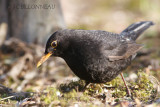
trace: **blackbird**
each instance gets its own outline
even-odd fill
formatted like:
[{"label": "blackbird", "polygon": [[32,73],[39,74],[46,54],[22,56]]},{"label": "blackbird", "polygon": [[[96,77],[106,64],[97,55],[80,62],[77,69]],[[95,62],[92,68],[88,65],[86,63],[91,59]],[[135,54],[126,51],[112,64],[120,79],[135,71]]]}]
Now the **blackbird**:
[{"label": "blackbird", "polygon": [[55,56],[63,58],[66,62],[70,68],[79,78],[84,80],[86,81],[86,85],[88,85],[88,83],[103,83],[108,82],[112,80],[119,75],[120,73],[122,78],[127,89],[128,94],[131,95],[131,94],[127,86],[123,77],[122,71],[128,67],[131,63],[131,61],[135,58],[137,51],[138,51],[144,46],[135,42],[135,41],[139,36],[141,34],[152,25],[153,25],[153,21],[142,21],[132,24],[119,34],[109,32],[100,30],[80,30],[66,29],[57,31],[53,34],[50,37],[47,42],[45,50],[45,54],[38,63],[37,66],[38,67],[51,56]]}]

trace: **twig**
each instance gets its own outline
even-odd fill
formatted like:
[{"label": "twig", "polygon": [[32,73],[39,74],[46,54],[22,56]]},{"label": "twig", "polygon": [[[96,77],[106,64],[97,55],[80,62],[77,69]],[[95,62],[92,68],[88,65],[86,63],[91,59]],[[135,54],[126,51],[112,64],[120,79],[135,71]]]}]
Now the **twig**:
[{"label": "twig", "polygon": [[10,97],[6,97],[0,100],[1,101],[13,98],[16,96],[8,96]]}]

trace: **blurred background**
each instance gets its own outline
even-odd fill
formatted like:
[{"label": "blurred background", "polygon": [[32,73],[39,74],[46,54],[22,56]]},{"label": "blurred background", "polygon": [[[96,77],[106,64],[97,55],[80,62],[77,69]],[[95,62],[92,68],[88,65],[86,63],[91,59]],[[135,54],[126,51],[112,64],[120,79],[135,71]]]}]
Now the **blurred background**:
[{"label": "blurred background", "polygon": [[31,43],[36,43],[44,45],[51,34],[57,30],[66,28],[75,29],[88,29],[107,30],[107,31],[119,33],[129,25],[132,23],[140,21],[149,20],[155,22],[156,26],[145,34],[155,36],[159,34],[160,24],[159,16],[160,6],[159,8],[160,0],[142,0],[126,1],[124,0],[120,1],[116,0],[110,1],[109,0],[103,1],[94,0],[94,1],[89,0],[83,1],[79,0],[73,1],[75,0],[48,0],[44,1],[34,0],[22,0],[24,1],[16,0],[0,0],[0,22],[2,29],[6,29],[7,37],[0,37],[5,38],[16,37],[26,42]]},{"label": "blurred background", "polygon": [[133,23],[140,21],[145,21],[147,20],[152,21],[156,24],[148,29],[137,41],[137,42],[146,46],[138,53],[137,58],[133,62],[131,66],[125,71],[125,76],[127,80],[134,78],[136,74],[139,70],[155,77],[160,81],[160,13],[160,0],[93,0],[37,0],[0,0],[0,67],[0,83],[17,91],[29,91],[34,92],[38,90],[42,90],[49,85],[54,85],[57,83],[61,83],[67,78],[71,78],[75,77],[65,63],[62,58],[51,58],[39,68],[36,68],[36,64],[44,52],[45,44],[49,36],[57,30],[64,29],[74,29],[97,30],[103,30],[116,33],[120,33],[122,31],[128,26]]}]

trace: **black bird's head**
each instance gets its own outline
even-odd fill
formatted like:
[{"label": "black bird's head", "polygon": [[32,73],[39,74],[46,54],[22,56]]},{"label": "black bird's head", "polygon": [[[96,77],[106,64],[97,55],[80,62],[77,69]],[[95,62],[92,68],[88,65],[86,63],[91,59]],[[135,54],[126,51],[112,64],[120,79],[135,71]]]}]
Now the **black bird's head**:
[{"label": "black bird's head", "polygon": [[40,60],[37,65],[38,68],[42,63],[43,63],[51,56],[61,56],[68,46],[69,43],[64,35],[59,34],[58,35],[56,31],[55,33],[51,35],[46,44],[45,53],[43,54],[45,54]]}]

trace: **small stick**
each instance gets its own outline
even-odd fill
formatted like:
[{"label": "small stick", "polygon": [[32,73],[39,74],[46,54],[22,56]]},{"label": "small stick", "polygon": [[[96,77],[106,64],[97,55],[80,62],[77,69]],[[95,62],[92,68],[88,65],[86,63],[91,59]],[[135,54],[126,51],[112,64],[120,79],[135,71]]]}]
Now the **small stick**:
[{"label": "small stick", "polygon": [[8,96],[10,97],[6,97],[2,99],[0,99],[0,101],[2,101],[8,99],[10,99],[16,96]]}]

